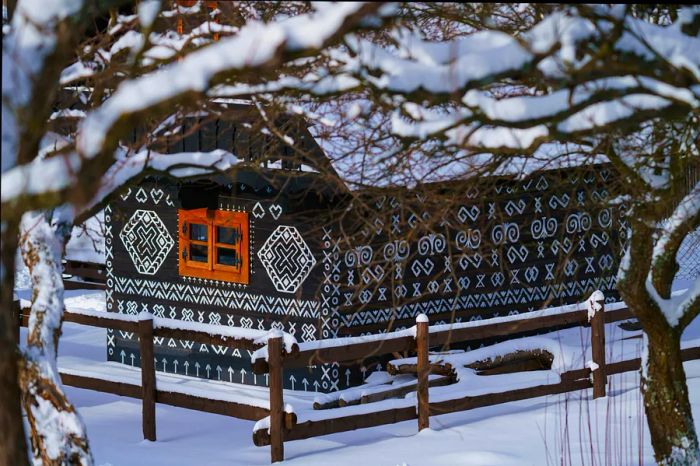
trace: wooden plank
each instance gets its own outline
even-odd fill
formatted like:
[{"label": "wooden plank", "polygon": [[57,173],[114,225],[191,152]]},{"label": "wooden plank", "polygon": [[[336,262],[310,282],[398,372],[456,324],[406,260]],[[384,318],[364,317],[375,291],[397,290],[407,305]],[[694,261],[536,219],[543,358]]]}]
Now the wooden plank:
[{"label": "wooden plank", "polygon": [[428,382],[430,370],[429,357],[428,351],[429,347],[429,324],[427,316],[420,314],[416,319],[416,336],[417,370],[417,390],[418,412],[418,431],[429,428],[429,397]]},{"label": "wooden plank", "polygon": [[629,319],[636,318],[632,312],[629,308],[621,308],[623,309],[609,310],[604,312],[605,323],[611,323]]},{"label": "wooden plank", "polygon": [[84,314],[73,313],[69,311],[64,311],[64,321],[100,328],[108,328],[132,332],[139,332],[139,326],[138,322],[131,322],[105,316],[84,315]]},{"label": "wooden plank", "polygon": [[[339,328],[339,336],[352,336],[364,333],[375,333],[387,330],[388,322],[381,323],[362,325],[349,328]],[[628,308],[620,309],[606,312],[606,322],[609,323],[627,319],[634,318],[634,316]],[[474,314],[478,314],[486,312],[490,313],[494,311],[506,311],[511,310],[506,306],[496,306],[491,308],[480,308],[471,310]],[[430,316],[432,320],[439,320],[450,321],[454,318],[454,314],[450,311],[447,312],[437,313]],[[392,327],[403,326],[409,326],[413,324],[410,319],[402,319],[391,322]],[[563,328],[582,324],[573,323],[560,326]],[[347,315],[356,312],[355,308],[348,308]],[[573,311],[576,312],[581,312],[585,313],[587,311]],[[582,325],[587,325],[584,321]],[[541,329],[546,331],[546,328]],[[555,329],[558,327],[551,327]],[[468,313],[468,311],[463,312]]]},{"label": "wooden plank", "polygon": [[589,379],[591,374],[590,368],[582,368],[580,369],[576,369],[565,372],[560,374],[560,378],[562,382],[570,382],[582,379]]},{"label": "wooden plank", "polygon": [[[417,382],[394,388],[390,388],[385,391],[377,392],[362,396],[360,400],[360,404],[364,404],[376,402],[391,398],[397,398],[402,397],[409,393],[417,390]],[[454,383],[454,378],[447,376],[435,377],[428,382],[429,387],[445,386]]]},{"label": "wooden plank", "polygon": [[[65,322],[70,322],[93,327],[104,328],[109,328],[131,332],[138,332],[139,328],[138,322],[134,322],[124,321],[119,319],[108,317],[108,313],[104,316],[87,315],[69,312],[65,310],[63,318]],[[31,311],[28,307],[21,310],[21,320],[20,325],[26,327],[28,324],[28,319]]]},{"label": "wooden plank", "polygon": [[269,379],[270,413],[269,424],[271,452],[271,462],[274,463],[284,460],[284,447],[283,443],[284,415],[283,392],[283,368],[282,353],[283,343],[281,334],[278,334],[268,339],[268,357],[270,370]]},{"label": "wooden plank", "polygon": [[698,359],[700,359],[700,347],[695,347],[691,348],[681,349],[681,356],[683,361],[693,360]]},{"label": "wooden plank", "polygon": [[[641,357],[629,360],[616,362],[607,364],[607,375],[612,375],[625,372],[639,370],[641,366]],[[695,360],[700,359],[700,347],[681,349],[681,357],[683,361]]]},{"label": "wooden plank", "polygon": [[[269,415],[269,409],[227,401],[209,399],[187,394],[165,391],[156,391],[156,402],[162,404],[232,417],[242,419],[256,421]],[[115,382],[93,377],[62,373],[60,375],[63,384],[69,386],[138,399],[142,398],[141,386],[122,382]]]},{"label": "wooden plank", "polygon": [[69,275],[82,278],[87,281],[97,282],[102,283],[106,283],[106,268],[104,264],[100,264],[80,261],[67,260],[63,265],[63,273]]},{"label": "wooden plank", "polygon": [[[593,397],[594,399],[606,396],[606,384],[607,380],[606,373],[605,348],[605,336],[604,307],[604,300],[596,300],[595,304],[600,307],[596,309],[591,319],[591,338],[592,360],[597,366],[596,370],[592,370],[593,382]],[[604,295],[600,294],[601,299]]]},{"label": "wooden plank", "polygon": [[156,441],[156,415],[155,411],[156,395],[156,381],[153,344],[153,321],[152,316],[148,315],[139,321],[139,335],[140,357],[142,387],[142,424],[144,439],[152,441]]},{"label": "wooden plank", "polygon": [[[475,341],[552,328],[569,325],[588,325],[586,310],[579,310],[556,315],[489,324],[477,327],[471,327],[430,333],[431,347],[441,346],[451,343]],[[297,354],[285,358],[285,367],[294,368],[333,362],[346,362],[361,361],[370,357],[404,351],[409,351],[415,348],[413,339],[409,337],[400,337],[383,341],[374,341],[313,350],[301,351]],[[606,322],[613,322],[630,318],[632,315],[628,309],[605,312]],[[261,361],[253,365],[253,371],[258,374],[266,372],[266,364]]]},{"label": "wooden plank", "polygon": [[[408,407],[328,419],[320,421],[308,421],[296,424],[290,431],[285,433],[285,441],[305,439],[308,438],[353,430],[387,424],[391,424],[409,420],[413,420],[417,418],[416,409],[413,405]],[[253,438],[255,446],[262,446],[269,445],[270,437],[266,428],[258,431],[254,432]]]},{"label": "wooden plank", "polygon": [[[263,346],[263,345],[248,339],[240,339],[181,329],[155,328],[152,335],[159,337],[165,337],[223,346],[245,349],[253,351]],[[107,312],[105,316],[86,315],[64,311],[64,321],[95,327],[116,329],[131,332],[139,332],[139,322],[131,322],[109,317]],[[20,325],[26,327],[28,323],[30,308],[23,308],[20,317]],[[292,354],[299,350],[296,344],[292,349]]]},{"label": "wooden plank", "polygon": [[84,376],[64,373],[60,373],[61,380],[64,385],[106,393],[140,399],[142,396],[141,387],[138,385],[121,382],[110,381],[94,377]]},{"label": "wooden plank", "polygon": [[165,391],[156,391],[156,402],[173,406],[232,417],[242,419],[256,421],[261,419],[269,415],[269,410],[264,408],[248,405],[227,401],[209,399],[187,394]]},{"label": "wooden plank", "polygon": [[591,387],[591,382],[587,379],[580,379],[580,380],[561,382],[557,384],[543,385],[519,389],[498,393],[492,393],[476,396],[434,403],[431,403],[430,415],[437,415],[483,407],[527,399],[579,390]]},{"label": "wooden plank", "polygon": [[[284,364],[285,368],[294,368],[327,363],[328,362],[352,362],[361,361],[371,357],[402,351],[408,351],[415,348],[415,342],[413,336],[408,336],[382,341],[373,341],[343,346],[332,347],[315,350],[300,351],[284,357]],[[267,365],[263,360],[258,360],[253,366],[253,371],[258,374],[267,372]]]},{"label": "wooden plank", "polygon": [[438,332],[431,332],[430,338],[432,347],[441,346],[458,342],[466,342],[510,335],[569,325],[580,325],[587,324],[587,315],[585,311],[575,311],[571,312],[549,316],[501,322],[475,327],[469,327]]},{"label": "wooden plank", "polygon": [[93,282],[79,281],[67,279],[63,279],[64,289],[67,290],[76,290],[80,289],[93,290],[106,290],[106,283]]},{"label": "wooden plank", "polygon": [[[418,364],[402,364],[397,366],[389,362],[386,367],[388,373],[392,375],[407,374],[418,374]],[[437,363],[431,363],[429,366],[430,373],[445,376],[453,376],[455,373],[451,364],[446,362],[439,362]]]}]

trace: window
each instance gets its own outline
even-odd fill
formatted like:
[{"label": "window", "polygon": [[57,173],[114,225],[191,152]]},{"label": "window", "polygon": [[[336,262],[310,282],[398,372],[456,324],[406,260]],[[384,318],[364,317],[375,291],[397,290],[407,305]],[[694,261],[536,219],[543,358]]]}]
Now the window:
[{"label": "window", "polygon": [[245,284],[249,284],[248,227],[248,214],[244,212],[236,212],[202,209],[183,210],[178,211],[179,245],[179,271],[180,275]]}]

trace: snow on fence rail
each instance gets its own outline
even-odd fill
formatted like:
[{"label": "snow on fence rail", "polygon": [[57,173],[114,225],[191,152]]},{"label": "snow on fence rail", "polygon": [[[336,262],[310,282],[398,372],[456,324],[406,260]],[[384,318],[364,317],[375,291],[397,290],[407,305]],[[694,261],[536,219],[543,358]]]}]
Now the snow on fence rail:
[{"label": "snow on fence rail", "polygon": [[[442,346],[450,343],[476,341],[497,337],[514,336],[528,332],[568,326],[588,325],[588,303],[582,303],[556,307],[509,316],[459,323],[429,326],[431,347]],[[407,329],[371,335],[320,340],[299,343],[298,351],[284,356],[284,365],[287,369],[325,363],[360,361],[372,356],[415,350],[415,342],[416,326]],[[615,322],[633,317],[623,302],[606,305],[605,323]],[[264,346],[254,352],[251,358],[254,372],[263,373],[267,372],[267,347]]]},{"label": "snow on fence rail", "polygon": [[[615,303],[604,309],[604,298],[601,292],[594,292],[584,305],[566,306],[512,316],[465,323],[429,326],[427,316],[420,315],[414,328],[377,335],[300,343],[298,352],[286,354],[279,350],[280,343],[271,338],[269,345],[256,351],[253,357],[253,372],[270,374],[270,405],[283,405],[281,375],[285,368],[324,363],[358,362],[368,357],[404,351],[416,351],[416,399],[384,400],[376,403],[307,412],[299,412],[293,417],[283,416],[281,409],[271,410],[268,418],[258,421],[253,430],[253,440],[256,446],[271,445],[271,459],[273,463],[284,459],[283,442],[417,419],[419,430],[429,427],[429,416],[466,410],[514,401],[592,388],[594,399],[605,395],[606,376],[639,369],[642,359],[637,358],[605,364],[605,324],[634,317],[624,303]],[[496,337],[518,338],[525,332],[560,328],[575,325],[591,325],[592,360],[587,367],[559,372],[554,382],[547,381],[533,386],[531,381],[516,383],[511,387],[466,396],[459,385],[433,402],[429,402],[430,372],[435,366],[430,360],[428,349],[448,343],[466,342]],[[682,349],[683,360],[700,359],[700,346]]]},{"label": "snow on fence rail", "polygon": [[[215,399],[200,390],[189,390],[169,384],[163,389],[157,388],[153,343],[154,337],[165,337],[250,350],[255,350],[265,345],[271,335],[280,340],[280,351],[284,354],[291,354],[298,351],[298,344],[292,335],[281,332],[222,326],[155,317],[150,314],[129,315],[82,309],[73,309],[64,311],[64,321],[95,327],[133,332],[139,336],[141,360],[141,384],[126,380],[115,380],[102,374],[88,375],[69,370],[59,370],[62,382],[70,386],[141,399],[143,407],[142,421],[144,438],[152,441],[156,441],[155,404],[159,403],[255,421],[265,418],[270,411],[267,403],[251,403],[249,399],[241,400]],[[28,327],[30,312],[27,301],[16,302],[19,325]],[[291,425],[293,413],[289,412],[287,424]]]},{"label": "snow on fence rail", "polygon": [[[293,336],[280,332],[235,328],[153,317],[144,313],[136,316],[77,309],[65,311],[64,321],[96,327],[117,329],[138,334],[142,359],[141,384],[75,371],[61,371],[62,382],[68,385],[142,399],[144,439],[155,440],[155,404],[160,403],[256,421],[252,439],[257,446],[270,445],[272,463],[284,459],[283,442],[414,419],[419,419],[419,430],[428,427],[430,416],[594,387],[594,397],[605,396],[606,376],[638,369],[641,363],[640,357],[606,364],[604,324],[634,317],[623,303],[615,303],[604,309],[602,293],[596,292],[585,304],[565,306],[511,316],[464,323],[429,326],[427,317],[420,315],[415,326],[405,330],[376,335],[297,343]],[[452,385],[455,389],[441,394],[431,403],[428,387],[440,390],[449,376],[430,376],[431,369],[438,373],[438,366],[428,353],[428,348],[500,337],[509,340],[519,338],[526,332],[550,330],[577,325],[591,325],[592,362],[586,367],[557,373],[556,380],[534,385],[520,382],[486,393],[465,389],[464,383]],[[367,404],[355,404],[347,407],[295,413],[293,407],[283,402],[282,369],[333,362],[356,362],[375,356],[408,351],[417,352],[414,370],[418,378],[415,383],[416,399],[386,399],[385,394],[406,395],[407,387],[397,386],[384,393],[375,393],[361,397]],[[253,371],[259,374],[269,373],[269,402],[241,403],[222,396],[215,399],[204,390],[190,392],[164,384],[158,389],[153,361],[153,337],[167,337],[253,350]],[[700,347],[685,347],[682,351],[683,360],[700,359]],[[30,310],[19,308],[20,325],[27,326]]]}]

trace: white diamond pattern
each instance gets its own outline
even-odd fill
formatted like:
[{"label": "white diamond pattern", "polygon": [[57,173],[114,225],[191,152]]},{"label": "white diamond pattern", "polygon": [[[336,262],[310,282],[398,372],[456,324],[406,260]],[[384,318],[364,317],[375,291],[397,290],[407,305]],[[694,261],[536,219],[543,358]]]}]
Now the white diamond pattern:
[{"label": "white diamond pattern", "polygon": [[258,252],[258,256],[277,291],[289,293],[294,293],[308,276],[316,261],[296,227],[279,225],[266,241],[262,248]]},{"label": "white diamond pattern", "polygon": [[136,210],[124,227],[119,235],[134,265],[140,274],[153,275],[158,271],[174,244],[174,241],[160,218],[154,211],[146,210]]}]

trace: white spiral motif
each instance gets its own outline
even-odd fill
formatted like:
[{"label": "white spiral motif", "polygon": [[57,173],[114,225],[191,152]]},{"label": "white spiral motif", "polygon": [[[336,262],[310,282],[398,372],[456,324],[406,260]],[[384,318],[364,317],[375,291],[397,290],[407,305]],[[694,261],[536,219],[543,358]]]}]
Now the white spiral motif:
[{"label": "white spiral motif", "polygon": [[476,249],[480,246],[481,240],[481,234],[480,230],[476,229],[471,229],[464,231],[459,231],[455,238],[456,246],[459,250],[470,249]]},{"label": "white spiral motif", "polygon": [[592,225],[592,221],[589,214],[585,212],[578,212],[580,213],[575,213],[568,216],[566,222],[566,231],[570,234],[578,232],[589,231]]},{"label": "white spiral motif", "polygon": [[612,223],[612,219],[610,209],[604,209],[598,213],[598,221],[601,227],[606,228],[610,227]]},{"label": "white spiral motif", "polygon": [[387,243],[384,247],[383,254],[385,259],[388,261],[400,262],[408,257],[410,250],[408,242],[404,240],[397,240],[392,242]]},{"label": "white spiral motif", "polygon": [[372,259],[373,253],[372,248],[368,246],[363,246],[359,248],[358,256],[359,256],[360,263],[366,265],[370,263]]},{"label": "white spiral motif", "polygon": [[497,245],[502,244],[505,242],[515,242],[519,239],[520,233],[518,225],[514,223],[504,223],[495,226],[492,230],[491,235],[492,241]]},{"label": "white spiral motif", "polygon": [[350,250],[345,253],[345,262],[346,266],[350,267],[354,267],[359,264],[360,265],[366,265],[370,263],[372,259],[373,252],[371,246],[358,246],[354,250]]},{"label": "white spiral motif", "polygon": [[446,244],[444,235],[440,234],[434,234],[432,233],[421,238],[418,242],[418,251],[420,255],[437,254],[443,252],[445,248]]},{"label": "white spiral motif", "polygon": [[350,251],[346,251],[344,260],[347,267],[353,267],[355,266],[357,262],[357,258],[355,252],[356,251],[351,250]]},{"label": "white spiral motif", "polygon": [[550,217],[542,217],[534,221],[531,225],[531,232],[533,239],[540,239],[553,236],[555,235],[558,225],[557,219]]}]

